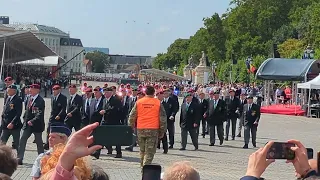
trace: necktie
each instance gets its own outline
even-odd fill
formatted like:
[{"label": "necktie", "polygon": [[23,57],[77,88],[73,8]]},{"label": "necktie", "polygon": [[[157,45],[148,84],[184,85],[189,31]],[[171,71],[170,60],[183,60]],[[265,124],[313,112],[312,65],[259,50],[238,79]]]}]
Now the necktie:
[{"label": "necktie", "polygon": [[32,97],[29,99],[28,108],[31,108],[33,102],[33,98]]},{"label": "necktie", "polygon": [[216,100],[214,100],[214,110],[216,107]]},{"label": "necktie", "polygon": [[251,109],[251,105],[250,103],[248,111],[252,110]]},{"label": "necktie", "polygon": [[186,108],[188,112],[189,104],[188,102],[186,105],[187,108]]},{"label": "necktie", "polygon": [[89,115],[90,113],[90,108],[89,99],[87,99],[86,108],[86,114]]},{"label": "necktie", "polygon": [[6,105],[11,101],[11,97],[9,95],[6,100],[5,106]]},{"label": "necktie", "polygon": [[72,103],[73,95],[72,97],[71,95],[69,102],[71,105]]}]

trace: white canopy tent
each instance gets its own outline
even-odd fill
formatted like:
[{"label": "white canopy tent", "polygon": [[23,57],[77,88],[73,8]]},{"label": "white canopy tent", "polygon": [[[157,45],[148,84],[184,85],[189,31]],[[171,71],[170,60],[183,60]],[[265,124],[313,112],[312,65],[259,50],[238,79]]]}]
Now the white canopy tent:
[{"label": "white canopy tent", "polygon": [[318,76],[311,80],[307,82],[303,83],[299,83],[297,84],[297,88],[303,89],[307,89],[309,90],[308,105],[308,114],[306,115],[310,116],[311,114],[310,102],[311,96],[311,89],[320,89],[320,73]]}]

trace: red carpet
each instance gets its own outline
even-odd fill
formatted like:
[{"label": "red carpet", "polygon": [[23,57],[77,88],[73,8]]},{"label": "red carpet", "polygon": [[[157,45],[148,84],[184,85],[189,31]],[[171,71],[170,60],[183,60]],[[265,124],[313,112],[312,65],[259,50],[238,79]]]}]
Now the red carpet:
[{"label": "red carpet", "polygon": [[261,113],[277,114],[288,115],[303,116],[305,113],[305,111],[301,109],[301,106],[295,105],[270,105],[272,106],[267,106],[261,107]]}]

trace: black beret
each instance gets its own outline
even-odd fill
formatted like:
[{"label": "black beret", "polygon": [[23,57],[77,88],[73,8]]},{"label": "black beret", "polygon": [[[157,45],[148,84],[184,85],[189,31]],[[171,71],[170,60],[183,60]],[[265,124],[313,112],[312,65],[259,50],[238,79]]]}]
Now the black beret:
[{"label": "black beret", "polygon": [[50,125],[50,133],[60,133],[64,134],[69,137],[71,134],[71,130],[63,123],[54,123]]},{"label": "black beret", "polygon": [[74,84],[72,84],[68,87],[71,88],[76,88],[78,87]]},{"label": "black beret", "polygon": [[8,87],[9,89],[13,89],[17,90],[17,86],[15,85],[9,85]]}]

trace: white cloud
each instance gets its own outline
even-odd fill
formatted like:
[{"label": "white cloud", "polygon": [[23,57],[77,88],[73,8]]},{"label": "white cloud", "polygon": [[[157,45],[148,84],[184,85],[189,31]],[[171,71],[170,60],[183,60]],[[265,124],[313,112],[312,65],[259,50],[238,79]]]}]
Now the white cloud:
[{"label": "white cloud", "polygon": [[163,33],[168,32],[172,29],[170,27],[166,26],[162,26],[158,28],[157,31],[159,33]]}]

